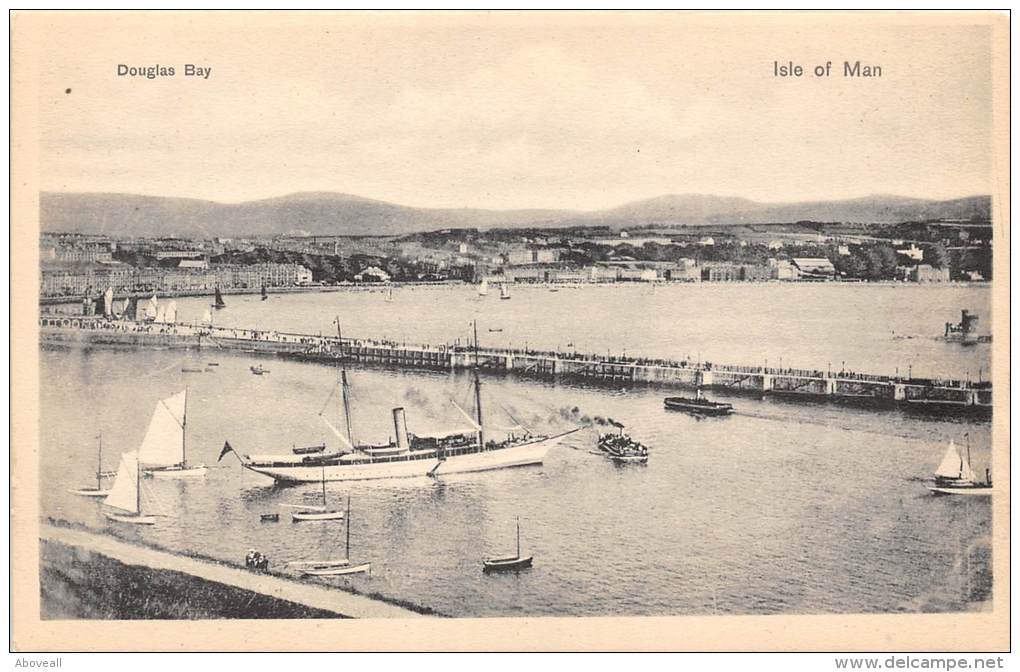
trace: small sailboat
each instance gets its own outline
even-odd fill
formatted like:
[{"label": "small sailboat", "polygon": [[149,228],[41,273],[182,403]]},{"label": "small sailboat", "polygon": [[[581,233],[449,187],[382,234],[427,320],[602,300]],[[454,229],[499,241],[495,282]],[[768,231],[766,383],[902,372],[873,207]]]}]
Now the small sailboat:
[{"label": "small sailboat", "polygon": [[979,482],[972,468],[970,458],[969,441],[967,448],[966,457],[960,453],[955,443],[951,440],[946,452],[935,473],[934,485],[927,488],[936,495],[957,495],[990,496],[993,491],[990,474],[987,469],[985,482]]},{"label": "small sailboat", "polygon": [[220,288],[216,287],[215,289],[214,302],[211,307],[218,309],[221,309],[227,307],[223,299]]},{"label": "small sailboat", "polygon": [[188,389],[158,402],[151,418],[149,427],[138,452],[139,460],[147,477],[168,478],[191,477],[204,477],[208,471],[205,465],[188,465],[186,453],[187,449],[187,403]]},{"label": "small sailboat", "polygon": [[385,298],[386,303],[387,302],[393,302],[393,292],[392,288],[388,288],[387,294]]},{"label": "small sailboat", "polygon": [[344,512],[339,510],[331,510],[327,508],[325,471],[323,466],[322,471],[321,491],[322,497],[322,506],[296,505],[282,505],[291,508],[298,508],[292,514],[292,519],[294,522],[305,521],[316,521],[339,520],[344,518]]},{"label": "small sailboat", "polygon": [[337,576],[368,572],[371,570],[371,563],[364,563],[354,565],[350,564],[350,523],[351,519],[350,512],[350,495],[347,499],[346,532],[346,557],[342,559],[319,561],[309,561],[298,563],[301,567],[299,571],[304,575],[313,576]]},{"label": "small sailboat", "polygon": [[488,295],[488,284],[487,279],[482,279],[478,287],[478,295],[483,297]]},{"label": "small sailboat", "polygon": [[122,455],[115,482],[103,504],[119,510],[122,512],[108,512],[104,515],[110,520],[117,522],[140,525],[154,525],[160,516],[143,512],[141,492],[141,470],[139,460],[139,453],[133,451]]},{"label": "small sailboat", "polygon": [[100,434],[98,438],[98,447],[97,466],[95,475],[96,477],[96,488],[84,488],[71,491],[72,493],[87,497],[95,497],[100,498],[109,496],[110,491],[102,489],[102,478],[107,475],[102,470],[102,435]]},{"label": "small sailboat", "polygon": [[511,298],[509,288],[506,284],[500,284],[500,300],[508,300]]},{"label": "small sailboat", "polygon": [[266,286],[263,284],[261,288],[261,300],[264,301],[268,299],[268,294]]},{"label": "small sailboat", "polygon": [[520,547],[520,526],[519,517],[517,517],[517,550],[516,555],[505,557],[487,559],[483,561],[483,572],[490,572],[516,570],[531,567],[532,565],[533,556],[522,557]]}]

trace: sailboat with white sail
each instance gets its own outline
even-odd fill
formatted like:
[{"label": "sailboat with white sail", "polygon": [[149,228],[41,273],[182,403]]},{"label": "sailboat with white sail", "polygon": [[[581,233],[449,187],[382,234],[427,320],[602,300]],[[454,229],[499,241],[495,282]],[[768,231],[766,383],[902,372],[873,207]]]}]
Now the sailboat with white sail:
[{"label": "sailboat with white sail", "polygon": [[141,472],[138,453],[134,451],[122,455],[114,484],[105,500],[104,504],[120,512],[106,512],[105,516],[112,521],[140,525],[154,525],[161,516],[143,511]]},{"label": "sailboat with white sail", "polygon": [[580,428],[575,428],[553,436],[535,435],[526,430],[510,434],[500,441],[486,439],[486,428],[482,411],[481,381],[477,370],[480,360],[476,324],[475,328],[474,417],[454,404],[471,425],[471,429],[425,434],[414,434],[408,431],[404,408],[393,408],[394,439],[386,445],[356,445],[351,427],[351,414],[346,374],[340,357],[340,386],[347,431],[345,436],[323,417],[326,423],[346,449],[310,455],[246,455],[233,450],[245,468],[283,482],[344,481],[418,477],[483,471],[529,465],[541,464],[549,450]]},{"label": "sailboat with white sail", "polygon": [[927,488],[935,494],[990,496],[993,491],[990,474],[986,469],[986,478],[984,482],[979,481],[971,466],[969,441],[965,456],[961,453],[955,443],[951,440],[946,452],[935,473],[934,485]]},{"label": "sailboat with white sail", "polygon": [[139,460],[147,477],[166,478],[195,477],[204,477],[208,471],[206,465],[188,465],[187,460],[187,402],[188,388],[157,403],[145,436],[138,452]]},{"label": "sailboat with white sail", "polygon": [[487,279],[483,278],[480,283],[477,291],[479,296],[483,297],[488,295],[488,283]]},{"label": "sailboat with white sail", "polygon": [[114,475],[102,472],[102,435],[98,435],[98,449],[96,473],[95,472],[96,482],[96,488],[83,488],[70,491],[80,496],[102,498],[107,497],[111,491],[102,488],[102,479],[107,476]]},{"label": "sailboat with white sail", "polygon": [[504,283],[500,285],[500,300],[508,300],[511,298],[510,291],[508,285]]}]

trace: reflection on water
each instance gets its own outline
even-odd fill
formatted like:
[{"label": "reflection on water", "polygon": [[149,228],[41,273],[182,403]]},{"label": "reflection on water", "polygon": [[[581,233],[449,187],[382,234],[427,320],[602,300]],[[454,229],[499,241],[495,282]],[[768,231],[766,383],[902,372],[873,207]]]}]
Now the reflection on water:
[{"label": "reflection on water", "polygon": [[[826,613],[960,610],[990,593],[990,508],[987,501],[928,495],[920,478],[932,473],[948,439],[969,440],[977,473],[989,465],[990,430],[985,423],[909,418],[899,413],[734,397],[736,416],[703,420],[662,409],[663,392],[647,388],[611,389],[486,376],[484,390],[494,424],[509,424],[509,414],[540,432],[568,429],[570,410],[622,420],[633,437],[652,448],[648,466],[618,465],[591,453],[595,434],[583,431],[550,453],[545,465],[480,474],[349,484],[327,483],[327,500],[339,506],[352,496],[351,557],[373,563],[373,575],[334,580],[457,615],[584,614]],[[319,416],[337,376],[326,366],[274,360],[270,376],[251,376],[248,358],[217,351],[42,350],[42,514],[78,522],[122,536],[239,563],[250,546],[264,551],[276,567],[289,560],[340,557],[345,543],[344,522],[294,523],[283,504],[319,503],[321,484],[276,487],[270,480],[241,469],[232,455],[214,462],[225,439],[244,453],[287,452],[291,446],[335,441]],[[402,327],[411,341],[454,338],[477,312],[520,310],[503,333],[526,328],[523,315],[542,316],[550,300],[563,301],[554,320],[532,318],[534,339],[612,338],[609,348],[685,348],[700,319],[658,318],[650,310],[644,323],[583,325],[609,313],[634,311],[615,289],[547,291],[520,289],[511,301],[487,307],[460,296],[468,307],[429,317],[457,291],[427,289],[413,302],[408,289],[397,290],[392,304],[368,294],[297,296],[264,302],[233,297],[217,320],[315,332],[339,311],[354,334],[396,336]],[[96,433],[104,433],[104,467],[114,469],[121,452],[138,448],[156,400],[189,387],[188,457],[215,466],[204,480],[148,481],[147,488],[169,516],[148,529],[114,525],[102,518],[100,505],[66,492],[88,483],[94,470]],[[815,366],[819,349],[874,347],[872,371],[893,356],[884,347],[914,347],[904,358],[955,361],[954,367],[987,368],[987,351],[925,341],[880,341],[868,325],[834,343],[815,344],[818,333],[837,329],[810,322],[822,310],[804,298],[850,305],[833,321],[851,320],[859,302],[851,288],[809,289],[795,308],[779,305],[764,328],[758,286],[719,293],[750,313],[713,311],[717,334],[696,335],[715,359],[736,361],[727,333],[777,331],[768,344],[751,343],[749,352],[781,342],[793,364]],[[367,441],[388,441],[392,431],[389,408],[405,406],[411,432],[463,427],[463,419],[448,400],[468,403],[470,378],[463,374],[353,368],[355,434]],[[923,296],[929,307],[909,329],[924,330],[960,303],[980,308],[984,290],[947,288]],[[515,574],[483,576],[481,558],[514,549],[514,518],[521,517],[522,551],[535,556],[534,568]],[[882,309],[903,320],[891,303],[916,317],[917,288],[852,288],[887,296]],[[669,288],[647,297],[688,312],[706,288]],[[182,373],[211,361],[221,364],[204,374]],[[280,522],[261,522],[266,512],[279,512]],[[335,396],[324,412],[336,418]]]}]

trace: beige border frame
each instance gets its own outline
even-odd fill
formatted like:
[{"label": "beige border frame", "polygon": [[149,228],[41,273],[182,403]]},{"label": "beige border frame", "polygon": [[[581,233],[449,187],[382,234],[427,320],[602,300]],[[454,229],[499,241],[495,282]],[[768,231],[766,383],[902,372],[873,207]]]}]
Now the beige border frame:
[{"label": "beige border frame", "polygon": [[[329,651],[601,651],[1007,651],[1009,647],[1010,586],[1009,479],[999,475],[993,505],[993,612],[955,615],[777,616],[614,618],[433,619],[409,621],[161,621],[155,629],[150,622],[40,621],[38,578],[38,383],[38,204],[37,53],[48,46],[44,34],[47,18],[72,12],[16,12],[11,19],[11,404],[11,493],[12,647],[19,651],[277,651],[300,650]],[[699,12],[684,17],[696,23],[715,24],[753,19],[805,25],[838,22],[857,24],[991,25],[992,31],[994,153],[995,289],[993,293],[993,379],[996,407],[992,428],[994,473],[1009,474],[1009,245],[1010,239],[1009,88],[1009,15],[1004,12],[780,12],[747,14]],[[549,12],[538,18],[525,12],[513,17],[518,26],[531,20],[550,21]],[[273,11],[249,15],[252,21],[272,21]],[[451,20],[448,12],[429,15],[428,20]],[[188,15],[205,14],[203,21],[216,20],[209,13],[181,12]],[[586,20],[583,12],[573,14],[571,19]],[[421,20],[414,12],[403,18]],[[163,21],[180,17],[164,14]]]}]

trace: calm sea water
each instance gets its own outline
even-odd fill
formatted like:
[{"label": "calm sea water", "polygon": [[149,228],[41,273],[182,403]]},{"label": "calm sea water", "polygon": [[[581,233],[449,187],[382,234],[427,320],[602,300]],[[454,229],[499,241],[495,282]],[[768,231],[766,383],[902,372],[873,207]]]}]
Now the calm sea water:
[{"label": "calm sea water", "polygon": [[[970,443],[976,472],[990,465],[990,429],[988,423],[929,419],[829,406],[736,398],[737,416],[702,420],[662,409],[662,390],[601,388],[487,376],[483,389],[493,425],[512,426],[511,416],[542,432],[567,429],[569,411],[617,418],[653,452],[648,465],[619,467],[590,452],[595,436],[587,431],[550,453],[544,465],[476,475],[326,486],[333,503],[352,496],[352,558],[373,562],[373,574],[349,579],[357,589],[404,599],[456,616],[825,613],[961,610],[990,595],[990,507],[987,501],[931,497],[918,479],[931,475],[949,439]],[[272,297],[230,297],[216,324],[328,333],[337,314],[349,335],[432,342],[467,338],[470,320],[479,319],[483,342],[617,352],[747,363],[823,368],[828,364],[881,374],[912,365],[914,375],[988,375],[989,346],[965,348],[932,340],[964,307],[989,318],[989,291],[983,288],[805,285],[566,288],[514,288],[512,300],[479,299],[470,288],[398,288],[391,303],[374,291]],[[129,529],[104,520],[100,505],[66,492],[90,482],[98,433],[103,432],[105,468],[114,469],[120,453],[138,447],[156,401],[188,386],[190,458],[213,465],[225,439],[244,452],[287,452],[291,446],[332,440],[319,411],[336,423],[335,371],[319,365],[261,359],[271,374],[253,377],[247,358],[218,351],[42,350],[42,514],[79,522],[117,535],[240,563],[248,547],[257,547],[277,563],[343,555],[344,523],[291,523],[279,504],[317,501],[319,485],[274,487],[270,480],[241,469],[230,455],[202,481],[147,483],[146,501],[170,514],[152,528]],[[389,408],[404,405],[412,432],[465,426],[449,399],[469,404],[468,375],[353,368],[355,427],[359,439],[385,442],[391,434]],[[523,551],[535,555],[535,567],[519,574],[483,576],[481,558],[513,550],[515,517],[521,518]],[[181,318],[199,318],[207,300],[179,300]],[[281,511],[281,523],[260,523],[259,513]],[[221,364],[205,374],[182,373],[212,361]]]}]

